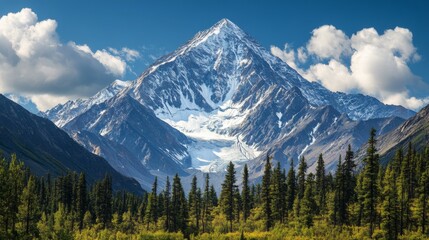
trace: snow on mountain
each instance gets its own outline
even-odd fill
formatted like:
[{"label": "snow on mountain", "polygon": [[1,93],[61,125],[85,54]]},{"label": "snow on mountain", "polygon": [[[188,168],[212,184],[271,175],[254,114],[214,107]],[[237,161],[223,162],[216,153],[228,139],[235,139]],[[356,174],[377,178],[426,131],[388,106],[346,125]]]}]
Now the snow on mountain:
[{"label": "snow on mountain", "polygon": [[115,80],[108,86],[93,96],[89,98],[85,99],[78,99],[66,102],[66,103],[58,105],[51,109],[45,112],[41,113],[42,116],[48,118],[55,123],[58,127],[62,127],[74,118],[79,115],[83,113],[87,110],[94,105],[99,104],[111,98],[117,94],[122,90],[130,85],[132,83],[129,81]]},{"label": "snow on mountain", "polygon": [[[176,171],[184,175],[211,171],[221,175],[228,161],[232,161],[240,165],[245,162],[253,163],[255,176],[267,153],[272,154],[288,168],[287,162],[302,156],[309,156],[311,164],[321,151],[329,156],[328,162],[335,161],[333,156],[349,144],[361,144],[361,136],[354,131],[366,131],[367,125],[362,126],[362,122],[379,126],[388,124],[384,118],[399,117],[397,121],[389,121],[393,125],[415,113],[400,106],[385,105],[374,98],[358,94],[348,94],[330,91],[319,84],[305,80],[297,72],[264,48],[231,21],[223,19],[207,30],[197,33],[194,38],[172,53],[161,58],[151,66],[137,79],[112,90],[110,86],[93,97],[86,100],[75,100],[56,107],[46,113],[47,117],[70,132],[85,130],[125,147],[155,176]],[[329,147],[332,141],[342,140],[339,147]],[[85,138],[85,145],[89,146],[89,138]],[[112,157],[112,161],[121,161]]]}]

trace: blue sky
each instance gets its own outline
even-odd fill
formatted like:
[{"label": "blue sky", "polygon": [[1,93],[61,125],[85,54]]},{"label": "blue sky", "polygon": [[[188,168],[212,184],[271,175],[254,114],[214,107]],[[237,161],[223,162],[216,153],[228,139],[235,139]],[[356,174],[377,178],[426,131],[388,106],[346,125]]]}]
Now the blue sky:
[{"label": "blue sky", "polygon": [[[110,0],[104,1],[6,1],[0,0],[0,16],[19,12],[24,8],[29,8],[36,15],[39,22],[48,19],[53,19],[56,23],[56,27],[53,31],[58,39],[54,41],[65,45],[72,41],[77,46],[87,46],[95,56],[96,51],[107,50],[111,48],[119,50],[116,55],[126,62],[126,69],[113,69],[110,82],[114,78],[133,79],[144,70],[155,58],[172,51],[191,38],[196,32],[206,29],[222,18],[228,18],[252,36],[265,47],[273,51],[272,45],[287,53],[295,52],[295,62],[302,71],[327,86],[333,82],[325,83],[322,76],[310,71],[312,66],[319,64],[329,64],[333,59],[352,70],[351,61],[353,53],[345,53],[335,57],[331,54],[321,58],[323,53],[307,49],[308,60],[300,62],[297,59],[298,48],[307,46],[314,34],[313,30],[326,25],[333,25],[333,31],[339,30],[351,39],[353,35],[366,28],[374,28],[380,36],[387,30],[394,30],[397,26],[406,29],[413,34],[411,43],[415,50],[403,58],[413,77],[420,79],[418,83],[404,83],[402,90],[389,86],[389,93],[373,92],[358,86],[344,86],[346,92],[361,92],[374,96],[387,103],[402,103],[415,108],[416,102],[392,100],[391,91],[402,91],[411,84],[416,85],[429,82],[429,34],[427,28],[429,4],[424,1],[263,1],[226,1],[222,0],[212,1],[114,1]],[[101,81],[90,88],[77,87],[78,94],[57,86],[44,86],[49,89],[44,92],[43,87],[34,92],[23,88],[24,95],[31,96],[38,106],[50,107],[45,101],[62,102],[68,99],[90,95],[109,81]],[[411,86],[405,99],[415,97],[423,101],[429,94],[424,87],[417,90]],[[139,56],[125,61],[126,53],[119,51],[123,48],[131,49],[138,52]],[[7,88],[15,94],[19,94],[19,86]],[[286,62],[293,61],[287,55],[283,55]],[[54,97],[35,97],[36,94]],[[71,80],[71,85],[80,82]],[[70,79],[65,77],[62,83]],[[59,51],[68,52],[67,48]],[[105,77],[97,75],[91,77]],[[288,48],[283,47],[288,43]],[[58,92],[52,93],[57,88]],[[84,69],[88,72],[92,69]]]}]

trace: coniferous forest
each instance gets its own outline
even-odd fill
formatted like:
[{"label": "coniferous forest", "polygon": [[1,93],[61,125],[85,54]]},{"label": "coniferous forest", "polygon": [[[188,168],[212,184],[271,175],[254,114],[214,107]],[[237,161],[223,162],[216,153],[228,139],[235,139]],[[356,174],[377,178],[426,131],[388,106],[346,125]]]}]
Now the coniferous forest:
[{"label": "coniferous forest", "polygon": [[[250,185],[248,167],[244,165],[243,172],[237,172],[232,162],[228,165],[221,192],[217,194],[208,174],[202,179],[193,178],[189,193],[185,193],[179,175],[166,179],[166,187],[160,189],[156,178],[150,192],[141,196],[126,192],[112,192],[112,181],[109,176],[91,185],[87,183],[85,174],[72,172],[54,179],[49,176],[36,177],[13,154],[10,158],[0,157],[0,239],[212,239],[428,239],[429,232],[429,147],[418,153],[410,143],[405,151],[399,150],[387,165],[382,165],[376,147],[375,130],[372,130],[368,141],[366,153],[362,166],[358,168],[350,145],[345,153],[339,153],[338,166],[334,174],[325,172],[323,154],[319,156],[315,173],[308,173],[305,157],[300,158],[296,170],[292,161],[288,173],[279,163],[273,164],[272,159],[267,155],[262,181],[255,185]],[[238,185],[236,179],[240,173],[242,177],[242,185]],[[203,188],[198,187],[198,181],[203,181]]]}]

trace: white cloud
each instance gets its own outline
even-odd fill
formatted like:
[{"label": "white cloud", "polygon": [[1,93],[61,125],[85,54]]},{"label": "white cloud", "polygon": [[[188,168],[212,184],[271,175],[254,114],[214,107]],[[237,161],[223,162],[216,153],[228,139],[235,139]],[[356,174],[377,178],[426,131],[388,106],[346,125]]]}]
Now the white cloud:
[{"label": "white cloud", "polygon": [[295,51],[287,44],[286,43],[283,50],[275,46],[271,46],[271,53],[275,56],[276,56],[293,68],[296,69],[297,69],[297,65],[294,63],[296,62],[295,57]]},{"label": "white cloud", "polygon": [[308,52],[322,59],[330,59],[328,58],[340,59],[341,55],[349,54],[351,52],[349,39],[343,31],[337,29],[331,25],[324,25],[312,31],[312,36],[308,43],[306,47]]},{"label": "white cloud", "polygon": [[[295,50],[288,48],[282,51],[275,47],[271,47],[272,54],[277,56],[299,72],[310,81],[316,81],[332,91],[353,92],[360,92],[377,98],[387,104],[401,105],[411,109],[417,110],[429,102],[429,85],[413,74],[408,64],[417,61],[421,58],[413,44],[413,36],[410,30],[403,28],[388,29],[381,35],[373,28],[363,29],[354,34],[350,38],[341,31],[332,26],[324,25],[312,31],[312,35],[304,50],[303,46]],[[294,57],[287,58],[284,56],[294,56],[298,54],[298,60]],[[314,56],[312,59],[307,56]]]},{"label": "white cloud", "polygon": [[50,19],[39,21],[36,14],[30,8],[24,8],[20,12],[7,14],[0,18],[0,93],[8,93],[23,96],[32,100],[40,110],[45,110],[58,104],[74,98],[91,96],[114,80],[123,76],[127,68],[127,61],[133,61],[140,56],[137,51],[123,47],[120,54],[115,54],[107,50],[97,50],[93,52],[88,45],[78,45],[73,42],[64,44],[60,42],[56,31],[57,21]]}]

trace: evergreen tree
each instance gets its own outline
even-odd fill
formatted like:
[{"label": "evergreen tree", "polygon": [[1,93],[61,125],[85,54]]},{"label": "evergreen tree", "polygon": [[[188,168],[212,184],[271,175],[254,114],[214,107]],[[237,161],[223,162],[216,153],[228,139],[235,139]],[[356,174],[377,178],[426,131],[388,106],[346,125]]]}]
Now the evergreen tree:
[{"label": "evergreen tree", "polygon": [[206,232],[210,221],[211,221],[211,213],[212,203],[210,191],[209,174],[206,174],[205,177],[205,183],[203,197],[202,216],[202,231],[205,232]]},{"label": "evergreen tree", "polygon": [[379,193],[378,188],[377,182],[379,169],[379,157],[377,153],[375,135],[376,137],[376,130],[372,129],[370,133],[370,137],[368,141],[368,146],[365,159],[364,158],[363,181],[362,190],[364,194],[363,204],[364,206],[364,218],[369,227],[369,234],[371,237],[374,232],[377,218],[377,213],[376,209],[378,193]]},{"label": "evergreen tree", "polygon": [[184,191],[179,177],[177,173],[173,180],[172,201],[171,206],[173,210],[172,213],[172,228],[174,232],[180,231],[185,234],[187,234],[187,227],[188,215],[187,202],[186,200]]},{"label": "evergreen tree", "polygon": [[22,238],[35,238],[37,235],[37,224],[39,217],[40,212],[36,186],[36,181],[34,176],[30,176],[29,181],[28,179],[27,185],[24,189],[20,197],[20,203],[19,208],[18,215],[19,225],[18,223],[20,233]]},{"label": "evergreen tree", "polygon": [[282,175],[280,162],[278,162],[272,173],[271,185],[270,188],[271,202],[271,206],[272,220],[275,221],[281,221],[282,223],[283,217],[282,219],[284,210],[285,204],[282,199],[285,194],[283,191],[283,185],[284,181]]},{"label": "evergreen tree", "polygon": [[297,184],[298,189],[297,193],[297,197],[300,199],[302,199],[304,195],[305,187],[305,179],[307,168],[306,160],[305,159],[303,155],[300,160],[300,161],[298,169]]},{"label": "evergreen tree", "polygon": [[167,176],[165,189],[164,192],[164,207],[165,219],[165,223],[164,230],[168,232],[172,231],[171,223],[171,187],[169,177]]},{"label": "evergreen tree", "polygon": [[316,183],[315,185],[317,193],[317,199],[318,211],[319,213],[323,213],[325,212],[326,204],[326,200],[327,188],[326,183],[325,168],[324,163],[323,156],[324,155],[320,154],[317,162],[316,171]]},{"label": "evergreen tree", "polygon": [[193,223],[193,227],[194,227],[196,232],[200,231],[199,230],[200,223],[201,209],[201,192],[197,186],[197,178],[195,175],[192,180],[191,187],[191,189],[189,193],[188,200],[189,201],[188,206],[190,218]]},{"label": "evergreen tree", "polygon": [[348,145],[348,149],[347,149],[344,161],[343,167],[343,171],[342,175],[343,179],[343,196],[342,203],[340,206],[341,218],[343,223],[349,223],[347,210],[349,206],[354,200],[355,196],[356,180],[354,173],[354,172],[356,165],[354,162],[353,157],[354,159],[354,153],[351,149],[351,145]]},{"label": "evergreen tree", "polygon": [[78,219],[79,230],[82,230],[83,226],[83,221],[85,213],[87,209],[87,190],[85,173],[81,173],[79,177],[78,187],[77,194],[77,201],[76,205],[77,209]]},{"label": "evergreen tree", "polygon": [[158,216],[158,212],[157,203],[158,202],[157,197],[157,178],[156,176],[154,182],[152,186],[152,190],[148,197],[148,202],[146,208],[145,216],[146,226],[146,227],[148,231],[151,222],[152,222],[156,225],[157,220]]},{"label": "evergreen tree", "polygon": [[420,227],[421,231],[423,234],[427,234],[427,228],[428,220],[429,208],[428,204],[429,198],[429,168],[427,168],[422,174],[419,181],[418,195],[417,204],[417,208],[418,224]]},{"label": "evergreen tree", "polygon": [[234,193],[236,179],[235,174],[234,163],[230,162],[227,168],[227,172],[225,176],[224,181],[222,185],[221,198],[221,206],[223,211],[226,216],[226,218],[229,222],[230,228],[229,226],[229,231],[233,232],[232,231],[232,225],[233,221],[235,218],[234,212],[235,208]]},{"label": "evergreen tree", "polygon": [[383,193],[384,199],[382,205],[382,210],[381,214],[382,218],[381,227],[384,231],[385,235],[385,239],[391,239],[396,240],[399,232],[398,219],[399,221],[399,206],[395,180],[394,177],[394,170],[390,165],[386,171],[383,182]]},{"label": "evergreen tree", "polygon": [[294,168],[293,159],[291,159],[290,169],[289,170],[286,181],[287,189],[287,193],[286,201],[287,211],[291,211],[293,208],[294,201],[296,193],[296,178]]},{"label": "evergreen tree", "polygon": [[267,232],[271,228],[273,221],[271,209],[271,205],[272,199],[270,191],[271,179],[271,173],[272,175],[271,168],[270,158],[267,154],[265,168],[264,170],[264,174],[262,178],[262,199],[264,215],[265,225],[265,229]]},{"label": "evergreen tree", "polygon": [[334,200],[333,202],[334,206],[333,207],[333,211],[331,217],[332,222],[337,225],[340,225],[344,223],[344,218],[343,220],[344,213],[342,212],[346,209],[341,208],[343,207],[344,195],[343,189],[344,184],[343,167],[341,159],[341,155],[340,155],[335,176]]},{"label": "evergreen tree", "polygon": [[249,184],[249,176],[247,164],[245,164],[243,171],[243,180],[242,195],[243,215],[243,219],[245,223],[250,215],[251,204],[251,200]]},{"label": "evergreen tree", "polygon": [[299,218],[302,224],[307,227],[311,227],[313,224],[314,211],[316,207],[316,203],[314,197],[314,174],[310,173],[307,178],[306,189],[305,187],[304,195],[301,201],[300,212],[300,216]]}]

